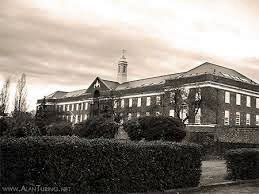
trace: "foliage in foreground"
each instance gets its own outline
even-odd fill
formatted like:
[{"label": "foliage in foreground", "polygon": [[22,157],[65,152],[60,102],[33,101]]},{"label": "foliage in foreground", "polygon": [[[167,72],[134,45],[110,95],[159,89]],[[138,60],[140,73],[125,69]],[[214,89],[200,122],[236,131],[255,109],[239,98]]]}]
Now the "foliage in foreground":
[{"label": "foliage in foreground", "polygon": [[1,186],[18,185],[44,185],[60,187],[71,187],[71,192],[86,192],[93,193],[97,192],[108,193],[131,192],[161,191],[174,188],[193,187],[198,186],[201,173],[201,154],[200,147],[196,145],[190,145],[167,142],[132,142],[122,143],[114,140],[100,139],[88,140],[83,138],[71,137],[35,137],[4,139],[0,139],[1,167]]}]

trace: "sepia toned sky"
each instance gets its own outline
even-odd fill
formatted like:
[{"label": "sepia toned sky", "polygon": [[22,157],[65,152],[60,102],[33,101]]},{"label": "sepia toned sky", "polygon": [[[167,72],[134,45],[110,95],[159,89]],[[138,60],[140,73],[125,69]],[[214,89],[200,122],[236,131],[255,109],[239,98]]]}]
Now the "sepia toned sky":
[{"label": "sepia toned sky", "polygon": [[116,80],[116,66],[121,54],[121,49],[127,49],[126,56],[129,64],[128,75],[129,80],[171,73],[186,71],[206,61],[234,69],[259,83],[259,0],[190,0],[186,1],[178,0],[88,0],[2,0],[0,8],[0,82],[10,75],[12,79],[12,97],[14,93],[15,83],[18,77],[24,72],[27,76],[27,84],[29,109],[35,108],[36,100],[57,90],[71,91],[88,87],[95,77],[99,76],[104,79]]}]

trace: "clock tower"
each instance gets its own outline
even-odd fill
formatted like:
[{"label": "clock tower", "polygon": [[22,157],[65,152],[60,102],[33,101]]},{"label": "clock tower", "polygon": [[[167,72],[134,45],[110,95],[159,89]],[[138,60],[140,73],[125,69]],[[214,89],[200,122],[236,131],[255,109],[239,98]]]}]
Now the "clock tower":
[{"label": "clock tower", "polygon": [[127,80],[127,68],[128,64],[126,60],[125,54],[126,50],[123,50],[123,54],[118,64],[117,80],[120,83],[126,82]]}]

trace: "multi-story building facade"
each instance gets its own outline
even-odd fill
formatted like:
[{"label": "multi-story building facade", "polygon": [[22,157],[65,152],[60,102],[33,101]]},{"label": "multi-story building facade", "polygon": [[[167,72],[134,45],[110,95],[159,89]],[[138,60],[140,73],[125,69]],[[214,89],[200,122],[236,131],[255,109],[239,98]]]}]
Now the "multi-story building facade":
[{"label": "multi-story building facade", "polygon": [[[98,76],[87,89],[69,92],[58,91],[46,97],[47,106],[51,109],[55,109],[59,111],[67,121],[75,123],[81,122],[93,116],[106,113],[110,113],[121,117],[123,121],[141,116],[145,116],[154,115],[152,116],[162,115],[175,117],[177,113],[175,103],[173,102],[176,88],[183,90],[188,94],[187,99],[193,99],[197,98],[201,99],[199,106],[194,108],[198,111],[191,112],[192,109],[186,104],[182,104],[179,117],[183,119],[187,117],[186,121],[189,125],[208,126],[212,127],[217,126],[245,126],[254,127],[259,126],[259,84],[258,84],[235,70],[206,62],[193,69],[186,72],[166,75],[131,81],[127,81],[127,72],[128,64],[124,55],[118,63],[118,81],[113,81],[102,79]],[[43,99],[37,101],[39,106]]]}]

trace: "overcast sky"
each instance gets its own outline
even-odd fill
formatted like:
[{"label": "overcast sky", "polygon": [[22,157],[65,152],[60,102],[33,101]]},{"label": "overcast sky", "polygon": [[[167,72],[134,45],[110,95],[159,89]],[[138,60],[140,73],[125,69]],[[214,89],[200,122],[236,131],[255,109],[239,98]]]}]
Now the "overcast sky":
[{"label": "overcast sky", "polygon": [[69,91],[78,89],[87,88],[96,76],[106,79],[116,80],[116,66],[121,54],[122,48],[127,50],[126,57],[129,63],[128,76],[129,80],[177,72],[186,71],[206,61],[234,69],[259,83],[259,0],[190,0],[186,1],[180,0],[93,0],[2,0],[0,8],[0,81],[4,80],[7,76],[11,76],[14,88],[17,77],[23,72],[27,74],[28,88],[28,98],[30,109],[35,108],[36,100],[57,90]]}]

